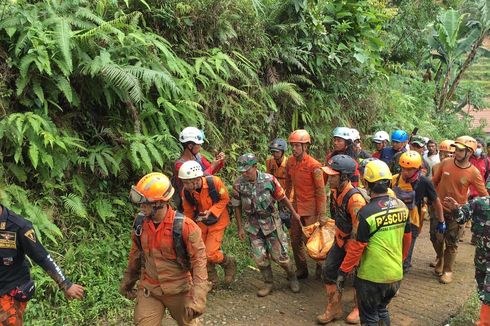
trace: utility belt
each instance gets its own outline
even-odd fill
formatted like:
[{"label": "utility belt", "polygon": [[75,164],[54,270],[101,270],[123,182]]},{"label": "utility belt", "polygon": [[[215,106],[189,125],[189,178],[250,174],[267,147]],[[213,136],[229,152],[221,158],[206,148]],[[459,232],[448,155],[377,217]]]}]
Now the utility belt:
[{"label": "utility belt", "polygon": [[14,298],[17,301],[22,302],[26,302],[30,300],[34,295],[35,291],[35,285],[34,280],[30,279],[28,281],[24,283],[9,291],[7,294]]}]

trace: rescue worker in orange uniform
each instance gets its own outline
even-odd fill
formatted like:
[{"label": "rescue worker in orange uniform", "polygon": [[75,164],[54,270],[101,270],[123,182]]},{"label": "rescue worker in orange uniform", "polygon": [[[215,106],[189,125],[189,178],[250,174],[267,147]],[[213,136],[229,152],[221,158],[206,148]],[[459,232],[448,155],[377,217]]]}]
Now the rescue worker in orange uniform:
[{"label": "rescue worker in orange uniform", "polygon": [[[322,224],[326,223],[326,200],[325,185],[321,168],[321,164],[307,153],[308,146],[311,142],[311,138],[307,131],[302,128],[291,133],[288,140],[292,147],[293,156],[288,159],[286,166],[286,196],[289,198],[294,186],[293,207],[302,219],[292,219],[290,232],[292,249],[297,269],[297,278],[303,279],[308,277],[308,271],[304,246],[304,242],[302,226],[308,226],[318,221]],[[317,277],[321,277],[321,265],[317,264],[317,268],[316,273]]]},{"label": "rescue worker in orange uniform", "polygon": [[[462,136],[457,138],[452,146],[455,147],[455,152],[454,159],[446,159],[441,162],[434,175],[433,180],[439,198],[453,197],[460,204],[466,204],[468,199],[468,194],[469,186],[473,185],[477,191],[479,196],[486,196],[488,195],[483,178],[477,168],[468,161],[477,147],[477,143],[475,139],[469,136]],[[443,239],[437,237],[433,243],[437,255],[439,264],[436,266],[434,271],[436,275],[440,275],[440,282],[444,284],[452,283],[453,277],[453,268],[457,253],[459,238],[459,226],[455,219],[454,213],[443,202],[444,216],[447,229]]]},{"label": "rescue worker in orange uniform", "polygon": [[[286,170],[287,156],[284,154],[287,149],[287,142],[283,139],[278,138],[272,141],[269,147],[269,150],[272,156],[266,160],[266,172],[274,176],[279,182],[284,189],[286,189]],[[278,203],[279,212],[279,216],[283,224],[289,230],[291,226],[291,216],[290,212],[281,200]],[[294,194],[294,190],[293,192],[288,199],[291,199]]]},{"label": "rescue worker in orange uniform", "polygon": [[[326,324],[336,319],[342,318],[343,312],[341,304],[341,293],[337,292],[336,283],[339,269],[349,249],[350,242],[354,240],[358,225],[357,214],[360,209],[366,205],[366,201],[358,188],[354,187],[350,181],[351,175],[356,172],[357,166],[356,161],[347,155],[337,155],[332,157],[329,164],[321,169],[328,175],[328,181],[331,191],[331,216],[335,219],[336,231],[335,236],[336,240],[333,246],[328,253],[323,266],[322,276],[324,281],[328,299],[328,303],[325,312],[317,317],[318,324]],[[351,324],[357,324],[359,321],[359,312],[354,295],[354,308],[347,317],[346,321]]]},{"label": "rescue worker in orange uniform", "polygon": [[28,256],[48,273],[64,292],[67,299],[83,299],[84,293],[84,288],[80,285],[71,283],[40,242],[33,227],[32,223],[4,206],[0,205],[0,325],[23,325],[23,315],[29,300],[33,297],[35,290],[35,285],[30,274],[30,263],[26,260],[26,255]]},{"label": "rescue worker in orange uniform", "polygon": [[202,169],[199,163],[195,161],[187,161],[181,167],[179,171],[179,178],[182,182],[184,188],[181,195],[182,199],[184,214],[186,216],[192,217],[201,230],[204,243],[206,247],[208,279],[214,286],[218,281],[218,277],[215,266],[218,264],[222,266],[225,276],[225,286],[230,285],[234,278],[236,273],[236,262],[234,257],[224,254],[221,249],[224,233],[226,228],[229,224],[230,220],[227,208],[230,198],[226,187],[220,178],[216,176],[208,176],[204,177]]},{"label": "rescue worker in orange uniform", "polygon": [[[195,318],[204,313],[208,291],[210,287],[207,279],[206,260],[206,250],[201,235],[201,230],[192,220],[173,210],[169,202],[175,192],[168,177],[161,173],[150,173],[143,177],[130,191],[130,198],[132,202],[140,205],[141,213],[136,218],[132,236],[132,245],[129,255],[128,267],[124,274],[120,289],[120,293],[128,299],[136,299],[134,318],[135,324],[139,326],[161,326],[166,308],[178,325],[196,325]],[[139,280],[138,288],[134,289],[135,284]]]}]

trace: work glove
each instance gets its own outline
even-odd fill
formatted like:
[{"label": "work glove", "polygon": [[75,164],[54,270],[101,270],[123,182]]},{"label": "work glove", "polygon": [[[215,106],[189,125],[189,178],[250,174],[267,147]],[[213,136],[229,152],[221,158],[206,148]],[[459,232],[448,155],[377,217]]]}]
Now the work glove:
[{"label": "work glove", "polygon": [[128,283],[123,281],[119,289],[119,293],[129,300],[132,300],[136,298],[137,294],[137,290],[135,289],[134,288],[134,283]]},{"label": "work glove", "polygon": [[443,222],[438,222],[437,228],[436,228],[439,233],[444,234],[446,231],[446,225],[445,221],[441,221]]},{"label": "work glove", "polygon": [[347,275],[348,274],[343,271],[339,269],[339,270],[336,282],[337,292],[338,290],[341,294],[343,292],[345,280],[346,280]]}]

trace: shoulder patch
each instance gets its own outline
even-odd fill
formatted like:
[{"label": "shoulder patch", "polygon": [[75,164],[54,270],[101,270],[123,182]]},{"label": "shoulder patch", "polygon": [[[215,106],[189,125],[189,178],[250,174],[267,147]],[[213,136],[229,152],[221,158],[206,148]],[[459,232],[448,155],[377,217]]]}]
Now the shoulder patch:
[{"label": "shoulder patch", "polygon": [[36,238],[35,233],[33,229],[29,229],[28,231],[24,233],[24,236],[33,242],[36,243]]}]

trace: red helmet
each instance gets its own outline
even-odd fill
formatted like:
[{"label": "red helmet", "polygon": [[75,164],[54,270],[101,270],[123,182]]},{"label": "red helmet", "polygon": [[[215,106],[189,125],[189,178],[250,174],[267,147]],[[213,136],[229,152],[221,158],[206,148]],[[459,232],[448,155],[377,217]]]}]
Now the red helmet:
[{"label": "red helmet", "polygon": [[310,144],[311,142],[311,138],[309,134],[306,130],[302,129],[299,129],[292,132],[289,137],[288,140],[289,143],[305,143]]}]

